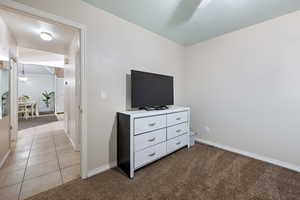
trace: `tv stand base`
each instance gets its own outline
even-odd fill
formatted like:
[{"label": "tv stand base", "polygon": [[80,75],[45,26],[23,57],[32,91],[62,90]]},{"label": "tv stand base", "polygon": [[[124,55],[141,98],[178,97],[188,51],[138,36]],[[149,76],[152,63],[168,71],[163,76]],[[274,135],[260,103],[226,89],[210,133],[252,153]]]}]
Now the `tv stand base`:
[{"label": "tv stand base", "polygon": [[166,110],[169,108],[166,106],[157,106],[159,107],[145,106],[147,107],[143,107],[139,109],[149,111],[160,110]]}]

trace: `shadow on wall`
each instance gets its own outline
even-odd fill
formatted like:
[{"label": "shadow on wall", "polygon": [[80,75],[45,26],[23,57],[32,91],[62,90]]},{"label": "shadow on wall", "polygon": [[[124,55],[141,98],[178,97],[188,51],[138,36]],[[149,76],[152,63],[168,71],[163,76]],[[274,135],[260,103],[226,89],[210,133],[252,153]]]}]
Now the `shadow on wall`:
[{"label": "shadow on wall", "polygon": [[113,123],[113,125],[110,136],[109,143],[109,162],[110,168],[115,167],[117,164],[117,115],[115,115]]},{"label": "shadow on wall", "polygon": [[[110,167],[111,167],[117,164],[117,114],[115,114],[112,128],[109,141],[109,159]],[[131,108],[131,74],[126,74],[126,106],[125,104],[126,110],[132,109]]]},{"label": "shadow on wall", "polygon": [[131,108],[131,74],[126,74],[126,110],[130,110]]}]

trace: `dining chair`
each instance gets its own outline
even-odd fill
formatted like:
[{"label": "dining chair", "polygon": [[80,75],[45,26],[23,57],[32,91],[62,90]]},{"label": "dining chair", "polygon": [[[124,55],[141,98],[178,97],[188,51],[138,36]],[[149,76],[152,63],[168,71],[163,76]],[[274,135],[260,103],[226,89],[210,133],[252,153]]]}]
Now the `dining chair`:
[{"label": "dining chair", "polygon": [[28,110],[26,104],[22,104],[22,103],[18,105],[18,116],[20,113],[22,118],[23,116],[26,120],[30,117],[29,116]]},{"label": "dining chair", "polygon": [[37,103],[32,103],[30,107],[31,118],[32,117],[37,117],[38,115],[38,110]]}]

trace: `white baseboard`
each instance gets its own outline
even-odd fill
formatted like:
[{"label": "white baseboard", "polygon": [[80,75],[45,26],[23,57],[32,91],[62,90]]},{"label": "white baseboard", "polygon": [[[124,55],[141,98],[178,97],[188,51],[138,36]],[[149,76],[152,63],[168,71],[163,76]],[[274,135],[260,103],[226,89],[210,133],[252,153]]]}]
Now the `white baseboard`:
[{"label": "white baseboard", "polygon": [[285,162],[274,159],[267,157],[259,155],[245,151],[241,150],[225,145],[224,145],[209,141],[198,138],[195,140],[200,143],[206,144],[212,146],[228,151],[232,152],[256,159],[262,161],[275,165],[282,167],[298,172],[300,172],[300,166],[299,166]]},{"label": "white baseboard", "polygon": [[2,168],[5,163],[5,161],[6,161],[8,157],[11,152],[10,148],[3,158],[0,163],[0,170]]},{"label": "white baseboard", "polygon": [[117,164],[115,161],[114,163],[103,165],[102,166],[89,171],[88,173],[88,177],[91,177],[95,175],[99,174],[108,170],[117,166]]},{"label": "white baseboard", "polygon": [[80,150],[79,145],[76,145],[68,133],[65,131],[65,134],[68,138],[71,143],[72,146],[74,151],[75,151],[79,152]]}]

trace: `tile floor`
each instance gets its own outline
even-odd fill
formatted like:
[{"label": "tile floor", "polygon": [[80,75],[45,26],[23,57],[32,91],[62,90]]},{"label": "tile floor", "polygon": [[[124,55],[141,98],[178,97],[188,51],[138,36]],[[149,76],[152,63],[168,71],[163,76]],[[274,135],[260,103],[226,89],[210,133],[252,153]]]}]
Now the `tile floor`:
[{"label": "tile floor", "polygon": [[0,170],[0,200],[22,200],[26,198],[80,177],[80,152],[74,152],[72,146],[64,132],[63,125],[64,121],[57,121],[44,125],[20,131],[17,142],[12,144],[12,152],[4,165]]}]

